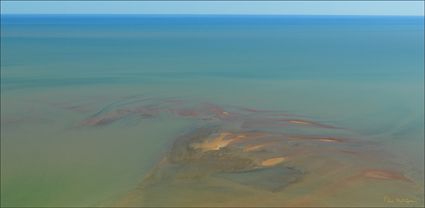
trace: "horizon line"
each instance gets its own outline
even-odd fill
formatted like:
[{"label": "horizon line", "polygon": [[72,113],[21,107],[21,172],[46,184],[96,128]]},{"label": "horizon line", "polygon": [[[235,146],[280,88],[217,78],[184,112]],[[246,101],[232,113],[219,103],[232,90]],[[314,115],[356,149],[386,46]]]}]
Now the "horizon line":
[{"label": "horizon line", "polygon": [[215,13],[204,13],[200,14],[194,13],[164,13],[160,14],[156,13],[145,13],[141,14],[137,13],[0,13],[1,16],[8,15],[12,15],[16,16],[23,15],[42,15],[47,16],[60,15],[67,16],[78,15],[80,16],[85,15],[98,16],[102,15],[121,16],[149,15],[152,16],[171,16],[169,15],[176,16],[384,16],[405,17],[403,16],[410,17],[425,17],[425,15],[395,14],[242,14],[228,13],[230,14],[222,13],[219,14]]}]

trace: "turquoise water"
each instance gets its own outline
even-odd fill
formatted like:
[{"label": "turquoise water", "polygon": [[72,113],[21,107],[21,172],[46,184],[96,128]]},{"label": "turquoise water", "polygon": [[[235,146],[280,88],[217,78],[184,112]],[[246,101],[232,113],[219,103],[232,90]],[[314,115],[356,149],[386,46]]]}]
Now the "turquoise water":
[{"label": "turquoise water", "polygon": [[[95,206],[120,204],[130,194],[136,195],[136,200],[129,200],[128,206],[150,205],[235,206],[253,205],[284,206],[306,205],[315,206],[367,205],[390,206],[423,206],[424,180],[424,21],[422,17],[318,16],[62,16],[3,16],[1,32],[1,206]],[[151,189],[135,191],[150,172],[170,150],[170,144],[188,131],[209,122],[195,114],[188,118],[181,113],[171,114],[183,106],[192,110],[203,103],[211,103],[227,110],[220,112],[240,115],[236,120],[267,119],[262,115],[246,115],[234,107],[264,110],[270,110],[299,115],[313,125],[313,121],[340,127],[345,130],[333,130],[317,128],[291,128],[271,126],[251,126],[249,130],[274,131],[349,138],[344,150],[363,151],[364,158],[350,157],[331,152],[343,147],[303,143],[303,151],[312,153],[312,157],[293,156],[293,166],[303,171],[303,180],[274,193],[238,184],[228,188],[220,186],[225,182],[207,179],[206,185],[187,185],[187,190],[178,186],[171,188],[165,181]],[[143,117],[133,115],[132,108],[139,105],[161,106],[160,114],[145,106]],[[237,123],[218,117],[218,122],[225,130],[240,131]],[[93,120],[113,117],[106,124],[97,126]],[[317,194],[321,189],[333,194],[327,195]],[[168,104],[173,100],[179,100],[180,104]],[[123,109],[131,113],[116,114]],[[212,198],[226,198],[217,202]],[[259,199],[252,202],[254,194]],[[330,174],[327,169],[336,170]],[[189,196],[193,200],[183,200]]]}]

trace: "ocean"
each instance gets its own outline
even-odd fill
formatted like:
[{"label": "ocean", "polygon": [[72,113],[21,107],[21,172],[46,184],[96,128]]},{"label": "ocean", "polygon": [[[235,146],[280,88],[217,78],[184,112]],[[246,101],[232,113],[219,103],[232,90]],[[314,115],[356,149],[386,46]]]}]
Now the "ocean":
[{"label": "ocean", "polygon": [[382,16],[265,16],[233,15],[1,15],[1,206],[242,206],[424,206],[424,17]]}]

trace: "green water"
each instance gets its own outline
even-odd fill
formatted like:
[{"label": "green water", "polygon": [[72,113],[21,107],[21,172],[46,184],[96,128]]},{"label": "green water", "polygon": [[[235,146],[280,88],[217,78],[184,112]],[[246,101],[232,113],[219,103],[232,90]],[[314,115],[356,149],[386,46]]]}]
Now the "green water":
[{"label": "green water", "polygon": [[[184,132],[202,124],[199,120],[165,114],[148,119],[128,118],[102,126],[80,126],[81,122],[100,111],[126,107],[125,102],[134,97],[154,100],[152,105],[161,105],[160,99],[178,99],[188,103],[213,103],[227,109],[236,106],[255,109],[276,110],[305,116],[309,119],[342,127],[362,143],[360,150],[380,155],[363,161],[356,159],[343,159],[341,166],[347,165],[360,169],[384,169],[403,174],[412,184],[388,179],[357,183],[330,196],[313,195],[312,190],[354,173],[343,170],[330,174],[320,168],[333,167],[339,155],[322,151],[316,152],[325,159],[303,160],[298,165],[306,170],[317,171],[306,176],[305,181],[292,185],[277,194],[236,186],[231,194],[199,185],[189,185],[187,190],[159,187],[146,195],[149,199],[136,200],[132,206],[146,205],[221,206],[291,206],[285,203],[302,196],[312,196],[309,206],[375,205],[380,206],[423,206],[424,168],[424,32],[423,19],[416,17],[323,17],[285,16],[281,17],[235,16],[189,16],[185,17],[159,16],[66,16],[62,17],[44,16],[2,16],[1,47],[1,206],[105,206],[115,204],[138,187],[144,178],[170,148],[170,144]],[[384,201],[383,197],[411,199],[412,203]],[[321,129],[300,130],[312,134],[321,134]],[[219,187],[222,181],[207,181]],[[222,199],[222,203],[212,200],[215,196]],[[188,202],[183,199],[189,196],[194,198]]]}]

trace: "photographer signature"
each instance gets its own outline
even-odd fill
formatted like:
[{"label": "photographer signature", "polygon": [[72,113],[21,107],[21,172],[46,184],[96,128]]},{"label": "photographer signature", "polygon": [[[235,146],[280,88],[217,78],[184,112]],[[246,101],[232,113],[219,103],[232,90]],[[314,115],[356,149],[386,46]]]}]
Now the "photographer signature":
[{"label": "photographer signature", "polygon": [[389,203],[398,203],[409,204],[416,203],[417,201],[413,199],[406,197],[396,197],[388,196],[384,196],[384,202]]}]

